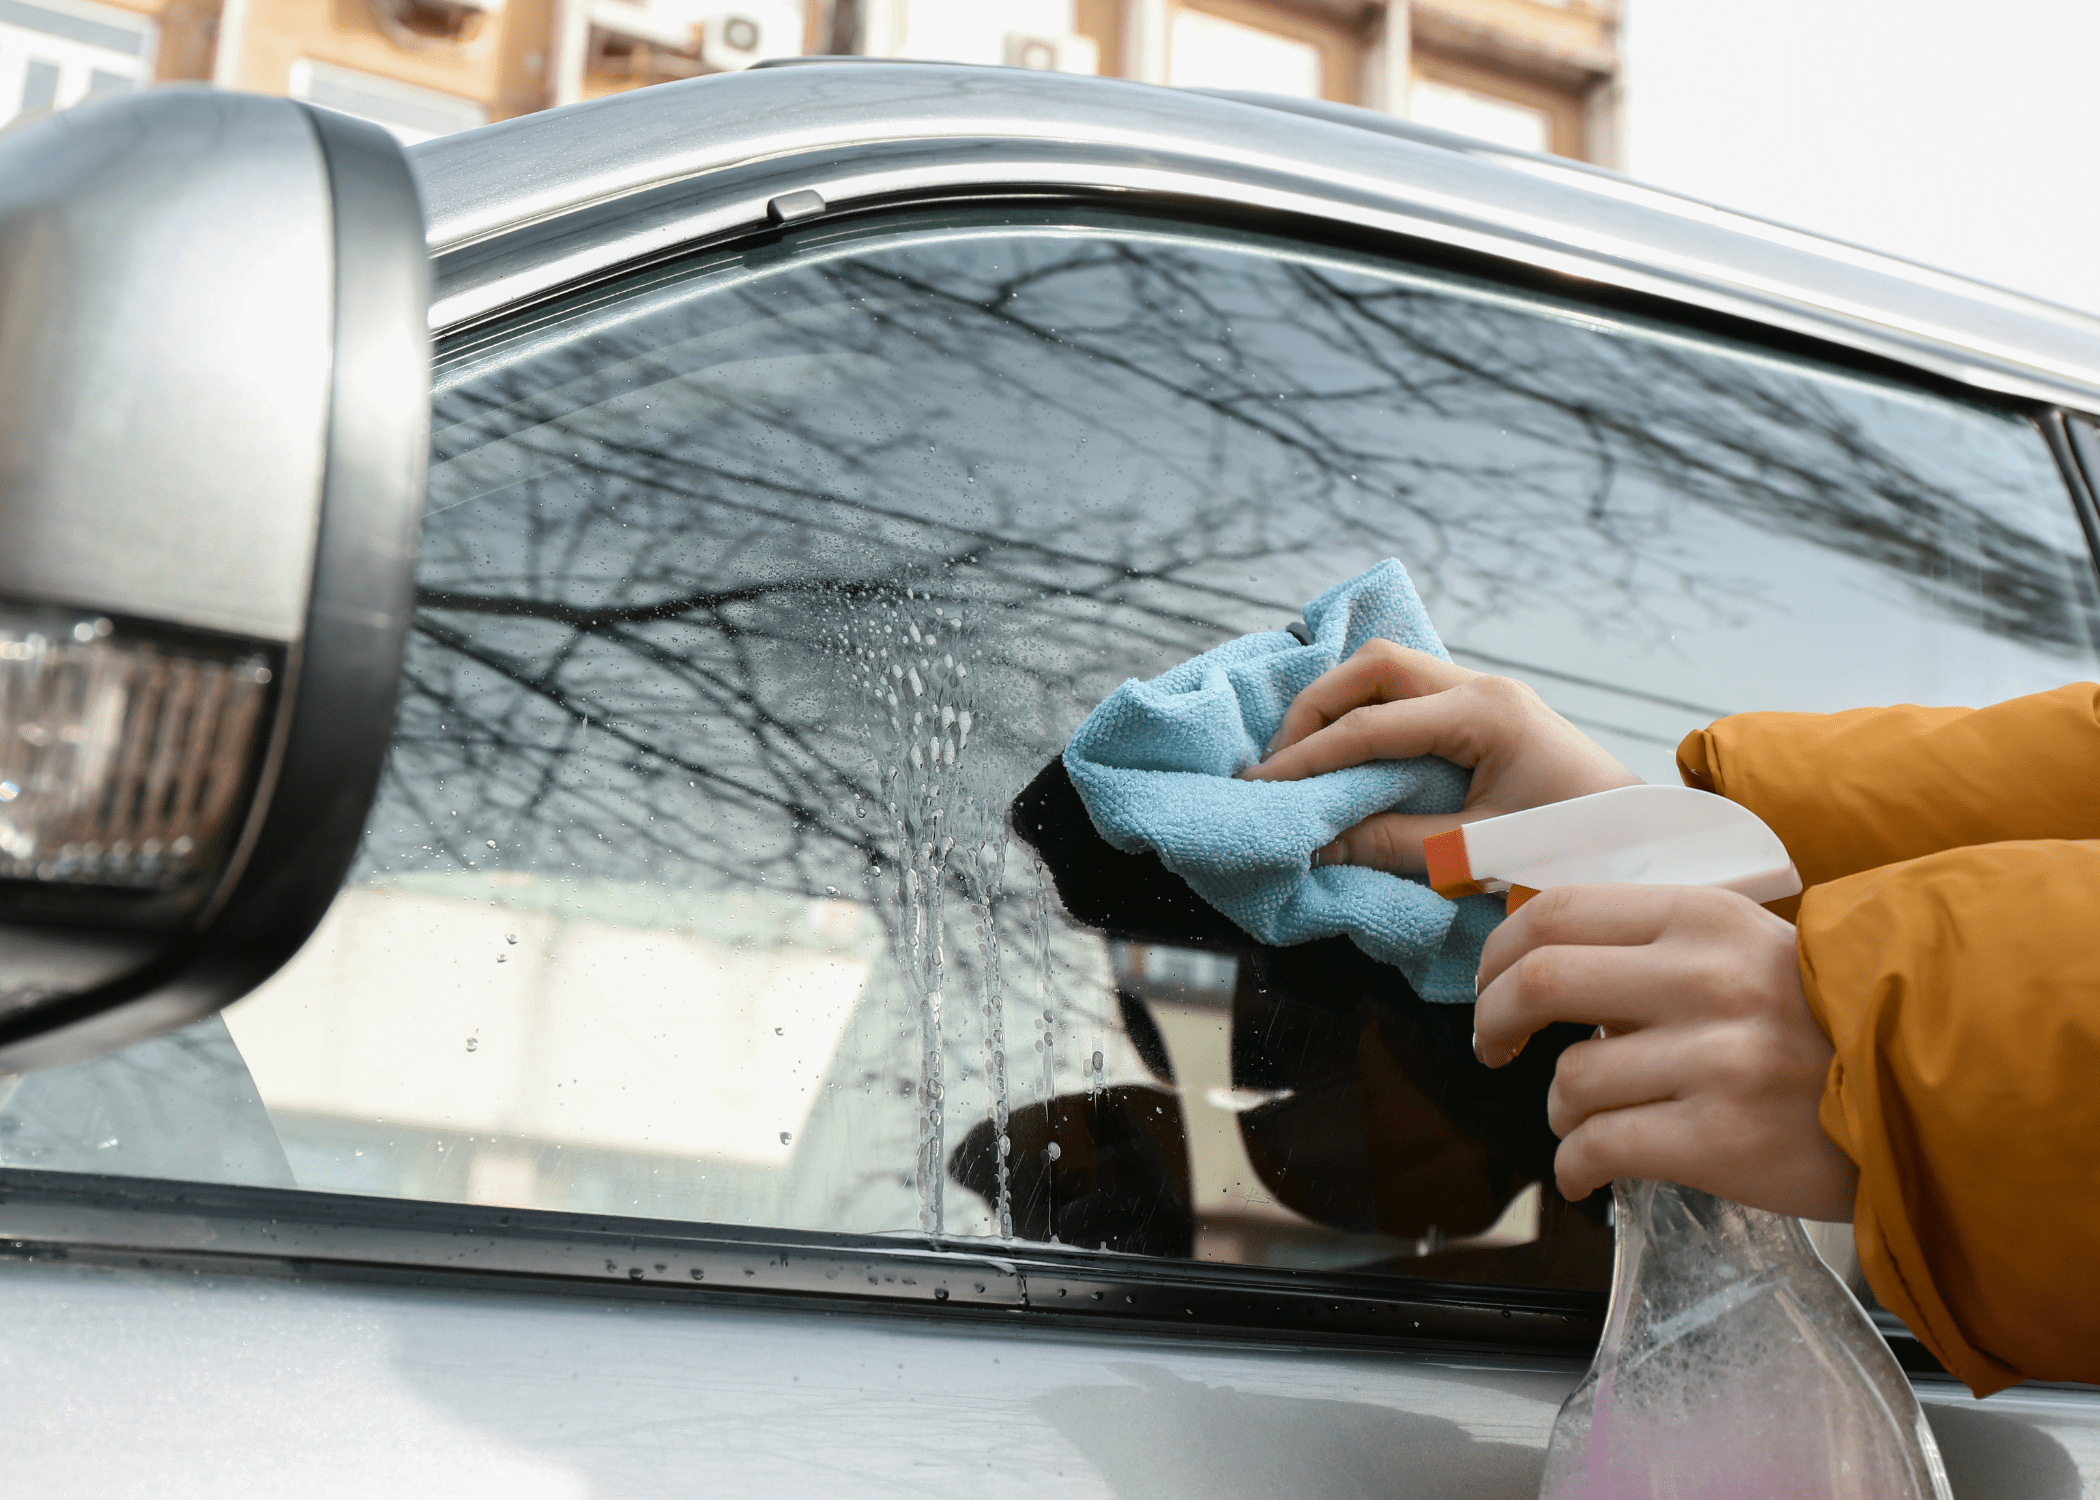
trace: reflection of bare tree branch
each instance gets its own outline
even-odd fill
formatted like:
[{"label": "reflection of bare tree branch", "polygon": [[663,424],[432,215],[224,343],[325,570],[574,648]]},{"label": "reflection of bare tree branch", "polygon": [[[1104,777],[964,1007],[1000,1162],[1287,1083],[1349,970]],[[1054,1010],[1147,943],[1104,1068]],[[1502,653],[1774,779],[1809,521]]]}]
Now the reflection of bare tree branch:
[{"label": "reflection of bare tree branch", "polygon": [[[478,756],[490,770],[550,732],[509,815],[562,826],[563,764],[628,779],[678,771],[772,829],[761,865],[834,842],[867,859],[880,847],[834,812],[875,790],[823,713],[782,707],[817,622],[864,612],[910,579],[946,605],[1021,611],[1027,628],[993,645],[1021,722],[1051,730],[1017,752],[1022,765],[1053,750],[1101,657],[1102,632],[1170,659],[1294,602],[1234,581],[1251,567],[1272,579],[1289,556],[1403,554],[1425,584],[1484,608],[1546,586],[1579,615],[1632,621],[1672,598],[1754,610],[1743,584],[1674,562],[1668,513],[1628,497],[1627,479],[1876,563],[1958,617],[2033,643],[2078,630],[2049,546],[1991,514],[2002,475],[1925,473],[1826,387],[1789,371],[1656,340],[1619,338],[1408,281],[1163,241],[1099,237],[834,257],[768,285],[683,304],[669,327],[738,329],[738,339],[631,325],[455,388],[442,407],[419,639],[500,674],[518,693],[439,698],[427,663],[413,677],[405,717],[502,725],[507,742]],[[1040,453],[1003,440],[1056,429],[1100,448],[1063,459],[1092,487],[1082,524],[1041,516]],[[510,451],[521,478],[470,506],[444,510],[444,460]],[[814,387],[737,377],[768,362],[803,360]],[[490,506],[507,517],[503,559],[488,552]],[[444,736],[404,736],[442,759]]]},{"label": "reflection of bare tree branch", "polygon": [[[1870,565],[1926,611],[2035,646],[2084,650],[2092,623],[2077,560],[2021,526],[2040,473],[2004,456],[2040,445],[1936,443],[1916,401],[1762,360],[1597,326],[1585,315],[1326,259],[1107,228],[1089,238],[1057,233],[867,243],[706,292],[629,309],[509,363],[499,336],[438,402],[431,504],[396,748],[375,825],[409,835],[368,855],[401,868],[490,860],[596,879],[741,885],[876,897],[927,997],[940,985],[931,963],[1015,995],[1049,951],[1009,881],[997,811],[1063,743],[1082,712],[1131,672],[1150,673],[1246,629],[1279,626],[1311,592],[1386,554],[1403,558],[1442,619],[1487,614],[1541,598],[1584,628],[1645,639],[1776,608],[1765,580],[1726,574],[1689,517]],[[942,706],[975,714],[970,764],[899,772],[926,733],[870,696],[869,664],[906,629],[966,614],[972,625],[968,692],[944,678]],[[1626,707],[1613,732],[1662,742],[1630,716],[1723,709],[1553,668],[1548,673]],[[897,883],[908,878],[972,914],[905,933]],[[976,935],[976,955],[947,953],[939,933]]]}]

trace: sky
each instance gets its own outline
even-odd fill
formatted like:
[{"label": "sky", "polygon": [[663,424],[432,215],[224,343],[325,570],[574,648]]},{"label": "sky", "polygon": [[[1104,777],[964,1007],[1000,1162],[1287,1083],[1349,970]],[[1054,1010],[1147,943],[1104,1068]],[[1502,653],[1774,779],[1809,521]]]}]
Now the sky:
[{"label": "sky", "polygon": [[2100,314],[2100,0],[1624,0],[1627,79],[1625,168],[1635,179]]}]

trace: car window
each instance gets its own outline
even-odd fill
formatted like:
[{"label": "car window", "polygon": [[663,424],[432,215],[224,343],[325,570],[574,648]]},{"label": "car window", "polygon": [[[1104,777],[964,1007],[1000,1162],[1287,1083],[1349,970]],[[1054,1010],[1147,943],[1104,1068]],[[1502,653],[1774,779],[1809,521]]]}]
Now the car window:
[{"label": "car window", "polygon": [[[1107,693],[1244,632],[1281,627],[1319,592],[1389,556],[1404,562],[1458,661],[1520,676],[1649,779],[1669,780],[1682,735],[1734,710],[1994,701],[2094,674],[2094,571],[2061,478],[2035,425],[2016,414],[1371,255],[1103,212],[1059,208],[868,220],[650,272],[467,336],[441,351],[428,518],[395,747],[356,874],[305,951],[224,1019],[291,1175],[306,1188],[751,1225],[1033,1241],[1146,1255],[1543,1286],[1602,1286],[1611,1250],[1601,1204],[1567,1205],[1552,1189],[1543,1095],[1563,1034],[1492,1074],[1470,1056],[1470,1007],[1431,1005],[1343,939],[1275,950],[1251,941],[1148,859],[1103,844],[1056,761],[1066,738]],[[26,1083],[0,1115],[0,1158],[91,1166],[94,1142],[49,1143],[69,1070]]]}]

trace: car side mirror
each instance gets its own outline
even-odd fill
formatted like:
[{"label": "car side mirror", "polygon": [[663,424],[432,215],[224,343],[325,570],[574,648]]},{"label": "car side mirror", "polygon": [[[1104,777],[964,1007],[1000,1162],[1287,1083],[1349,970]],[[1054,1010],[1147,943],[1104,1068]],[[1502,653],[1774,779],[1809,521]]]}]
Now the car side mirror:
[{"label": "car side mirror", "polygon": [[173,87],[77,108],[0,135],[0,1074],[68,1063],[204,1017],[255,987],[300,947],[330,903],[357,846],[389,739],[412,586],[429,426],[428,260],[419,196],[399,146],[377,127],[290,101]]}]

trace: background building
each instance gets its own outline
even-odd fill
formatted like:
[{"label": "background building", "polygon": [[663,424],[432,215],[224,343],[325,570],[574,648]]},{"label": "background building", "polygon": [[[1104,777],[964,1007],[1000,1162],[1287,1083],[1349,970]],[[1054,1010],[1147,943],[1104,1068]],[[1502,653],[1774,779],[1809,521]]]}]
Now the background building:
[{"label": "background building", "polygon": [[1363,105],[1505,144],[1612,164],[1618,159],[1620,80],[1616,0],[504,0],[0,0],[0,119],[73,104],[100,93],[183,79],[296,97],[378,121],[409,142],[563,103],[804,53],[841,52],[1044,68],[1195,87],[1256,90]]}]

